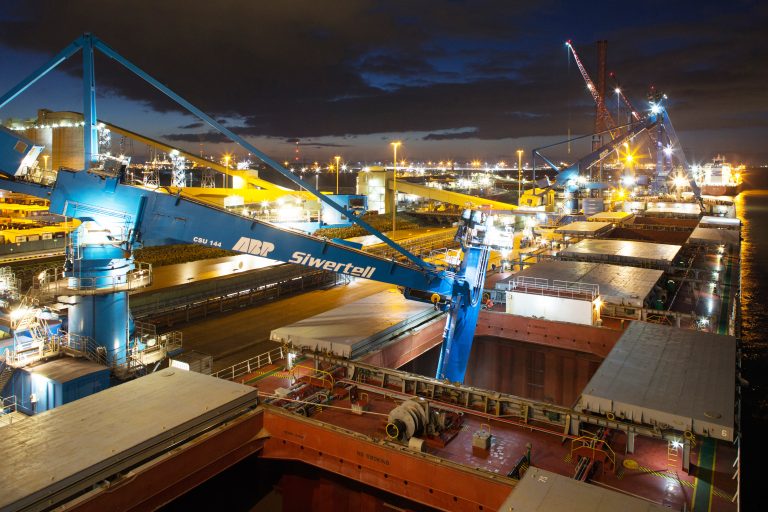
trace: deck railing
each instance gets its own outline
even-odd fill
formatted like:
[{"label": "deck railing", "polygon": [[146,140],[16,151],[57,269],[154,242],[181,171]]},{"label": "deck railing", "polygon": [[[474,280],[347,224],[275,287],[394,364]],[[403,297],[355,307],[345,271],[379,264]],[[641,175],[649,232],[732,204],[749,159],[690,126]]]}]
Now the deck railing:
[{"label": "deck railing", "polygon": [[282,346],[256,356],[214,373],[213,376],[221,379],[233,381],[256,371],[263,367],[285,358],[285,351]]},{"label": "deck railing", "polygon": [[507,290],[533,294],[594,301],[599,294],[599,285],[595,284],[557,280],[520,276],[509,281]]},{"label": "deck railing", "polygon": [[152,264],[135,261],[135,269],[124,275],[99,277],[77,277],[73,276],[65,277],[63,268],[48,269],[42,272],[36,279],[33,287],[42,293],[52,295],[66,294],[74,292],[79,295],[99,294],[108,292],[125,291],[130,291],[149,286],[152,282]]},{"label": "deck railing", "polygon": [[16,396],[12,395],[0,401],[0,426],[5,425],[10,425],[13,421],[13,414],[17,409],[17,405]]}]

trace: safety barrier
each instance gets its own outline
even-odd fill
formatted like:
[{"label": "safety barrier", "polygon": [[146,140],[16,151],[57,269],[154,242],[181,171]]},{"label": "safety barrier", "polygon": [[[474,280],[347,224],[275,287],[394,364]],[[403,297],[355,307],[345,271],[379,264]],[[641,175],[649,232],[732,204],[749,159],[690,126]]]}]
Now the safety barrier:
[{"label": "safety barrier", "polygon": [[214,373],[213,376],[221,379],[234,381],[241,377],[254,373],[263,367],[271,364],[275,361],[283,360],[286,355],[282,346],[256,356]]},{"label": "safety barrier", "polygon": [[551,280],[544,278],[539,278],[520,276],[513,279],[508,282],[508,290],[541,295],[555,296],[565,298],[584,299],[595,300],[599,294],[599,285],[595,284],[557,280]]},{"label": "safety barrier", "polygon": [[136,268],[124,275],[97,277],[81,277],[69,275],[65,277],[63,269],[59,268],[45,270],[37,277],[35,287],[43,293],[52,295],[73,293],[85,295],[122,291],[130,291],[149,286],[152,282],[152,265],[148,263],[136,262]]}]

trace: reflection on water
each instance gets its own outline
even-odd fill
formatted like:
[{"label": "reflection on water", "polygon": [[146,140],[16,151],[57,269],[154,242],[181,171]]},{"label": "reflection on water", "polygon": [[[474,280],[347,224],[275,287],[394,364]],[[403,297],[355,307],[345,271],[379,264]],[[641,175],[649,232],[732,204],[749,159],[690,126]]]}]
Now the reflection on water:
[{"label": "reflection on water", "polygon": [[761,502],[760,489],[763,484],[758,480],[767,452],[763,437],[768,427],[768,398],[765,393],[768,388],[768,334],[768,266],[765,261],[768,256],[768,169],[756,169],[748,172],[745,179],[745,191],[736,198],[737,214],[743,223],[741,252],[742,274],[742,309],[743,377],[749,382],[749,386],[743,388],[742,415],[742,510],[751,510]]}]

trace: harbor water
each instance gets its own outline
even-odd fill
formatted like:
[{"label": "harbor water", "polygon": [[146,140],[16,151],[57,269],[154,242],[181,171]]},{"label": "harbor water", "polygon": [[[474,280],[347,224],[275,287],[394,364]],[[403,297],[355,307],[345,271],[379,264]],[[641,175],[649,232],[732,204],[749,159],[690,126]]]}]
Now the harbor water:
[{"label": "harbor water", "polygon": [[768,456],[768,448],[762,436],[768,431],[768,281],[768,168],[751,169],[746,173],[743,192],[736,199],[737,213],[743,224],[741,252],[742,274],[742,377],[747,381],[742,388],[742,432],[743,436],[741,470],[741,498],[743,511],[765,510],[765,492],[761,483],[764,467],[762,463]]}]

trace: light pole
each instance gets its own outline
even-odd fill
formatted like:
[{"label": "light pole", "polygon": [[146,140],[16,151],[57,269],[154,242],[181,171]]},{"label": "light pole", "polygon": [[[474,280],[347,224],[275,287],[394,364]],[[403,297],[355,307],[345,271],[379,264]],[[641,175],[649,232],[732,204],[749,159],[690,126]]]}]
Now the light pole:
[{"label": "light pole", "polygon": [[336,195],[339,195],[339,168],[340,156],[335,156],[334,158],[336,162]]},{"label": "light pole", "polygon": [[[521,197],[522,193],[522,158],[523,152],[522,148],[517,150],[518,160],[518,204],[520,204]],[[535,189],[535,183],[534,186]]]},{"label": "light pole", "polygon": [[619,87],[615,87],[615,92],[617,96],[617,112],[616,121],[618,125],[622,124],[620,116],[620,96],[621,90]]},{"label": "light pole", "polygon": [[626,178],[629,182],[630,180],[634,181],[633,162],[633,156],[630,152],[626,156],[626,165],[627,169],[625,173]]},{"label": "light pole", "polygon": [[[229,162],[231,157],[229,154],[225,154],[224,157],[226,170],[228,171]],[[223,188],[227,188],[228,180],[229,182],[229,177],[228,172],[225,172],[224,185],[226,186]]]},{"label": "light pole", "polygon": [[393,147],[393,200],[392,223],[392,235],[393,239],[396,229],[396,221],[397,199],[397,183],[396,179],[397,169],[397,149],[402,143],[399,141],[390,143]]}]

